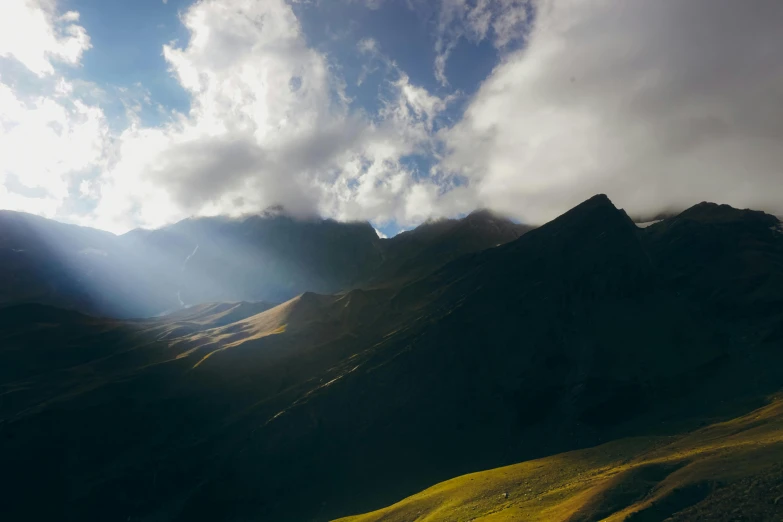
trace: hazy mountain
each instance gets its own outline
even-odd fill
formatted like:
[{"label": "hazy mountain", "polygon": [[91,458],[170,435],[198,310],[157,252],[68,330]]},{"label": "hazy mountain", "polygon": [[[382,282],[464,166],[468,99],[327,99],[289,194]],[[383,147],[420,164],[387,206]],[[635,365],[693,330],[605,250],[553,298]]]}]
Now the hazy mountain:
[{"label": "hazy mountain", "polygon": [[[467,473],[603,443],[623,436],[673,434],[756,407],[783,382],[780,346],[783,328],[783,238],[778,220],[768,215],[703,204],[642,230],[604,196],[596,196],[551,222],[501,246],[470,253],[407,277],[407,266],[415,267],[472,226],[470,220],[430,224],[397,240],[408,254],[385,257],[395,246],[380,247],[374,274],[387,273],[383,282],[369,280],[368,287],[333,296],[307,292],[278,306],[244,304],[203,306],[158,319],[111,321],[31,305],[0,310],[0,409],[1,461],[12,480],[0,513],[6,519],[54,518],[69,520],[326,520],[381,508],[443,480]],[[435,226],[447,230],[421,241]],[[442,260],[456,247],[444,247]]]},{"label": "hazy mountain", "polygon": [[430,223],[391,239],[380,239],[368,223],[340,223],[330,220],[297,220],[277,210],[236,220],[222,217],[190,219],[156,230],[135,230],[118,237],[102,231],[68,225],[22,213],[0,211],[0,265],[5,270],[0,281],[0,304],[41,303],[112,317],[149,317],[197,304],[225,301],[284,301],[306,291],[333,293],[368,284],[384,284],[388,280],[403,281],[424,275],[462,254],[479,250],[515,239],[529,228],[485,212],[475,213],[461,220],[444,220]]},{"label": "hazy mountain", "polygon": [[364,278],[380,265],[382,259],[377,235],[369,223],[340,223],[329,220],[298,220],[282,215],[267,215],[237,220],[214,218],[189,219],[155,231],[133,231],[119,239],[131,250],[144,253],[142,261],[145,271],[156,274],[159,279],[170,283],[171,310],[186,305],[218,301],[259,300],[281,302],[307,290],[333,294],[351,286]]},{"label": "hazy mountain", "polygon": [[9,211],[0,211],[0,305],[24,303],[43,303],[98,314],[126,317],[152,312],[169,301],[170,289],[138,266],[143,254],[128,249],[112,234],[94,229],[63,224],[33,215]]}]

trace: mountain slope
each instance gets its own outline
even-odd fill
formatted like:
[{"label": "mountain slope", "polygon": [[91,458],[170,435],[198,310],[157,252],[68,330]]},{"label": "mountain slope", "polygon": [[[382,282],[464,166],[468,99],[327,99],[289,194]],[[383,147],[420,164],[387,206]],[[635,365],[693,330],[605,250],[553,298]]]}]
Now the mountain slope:
[{"label": "mountain slope", "polygon": [[593,448],[557,455],[493,470],[462,476],[437,485],[385,509],[363,515],[344,518],[339,522],[476,521],[494,522],[529,521],[608,522],[658,520],[682,521],[691,520],[733,521],[739,516],[744,520],[778,520],[783,517],[783,401],[778,399],[754,412],[683,435],[622,439]]},{"label": "mountain slope", "polygon": [[380,267],[369,279],[368,283],[382,284],[399,283],[412,280],[426,275],[449,262],[463,255],[488,249],[514,240],[534,228],[526,225],[516,224],[489,211],[483,210],[474,212],[462,219],[440,220],[427,222],[412,230],[401,233],[389,239],[382,239],[380,244],[384,259]]},{"label": "mountain slope", "polygon": [[[232,490],[234,498],[256,498],[244,508],[275,520],[334,516],[345,505],[377,505],[384,498],[399,498],[440,478],[594,443],[623,434],[643,432],[662,421],[673,425],[720,408],[780,384],[780,373],[770,363],[778,359],[746,336],[757,328],[717,322],[703,312],[700,304],[667,289],[647,252],[635,226],[604,197],[595,199],[508,245],[463,258],[425,279],[404,287],[391,302],[392,309],[414,310],[416,318],[378,344],[347,361],[327,388],[313,391],[306,399],[262,426],[219,476],[201,489],[192,514],[223,509],[221,491]],[[261,492],[276,488],[295,489],[321,507],[318,511],[298,511],[306,506],[292,506],[285,496],[267,499]],[[304,447],[319,460],[316,467],[306,458],[290,458]],[[260,463],[274,475],[274,482],[252,471]],[[765,328],[780,317],[759,317]],[[725,382],[736,371],[744,377]],[[364,477],[347,487],[350,477]],[[242,504],[234,501],[232,508],[241,511]]]},{"label": "mountain slope", "polygon": [[266,213],[235,220],[223,217],[190,219],[156,230],[135,230],[119,237],[101,231],[63,224],[22,213],[0,212],[0,265],[5,270],[0,281],[0,305],[27,303],[47,304],[97,315],[125,318],[153,316],[203,303],[250,301],[283,302],[303,292],[334,293],[358,287],[385,285],[390,278],[398,282],[424,276],[456,257],[515,239],[528,228],[486,213],[476,213],[462,220],[447,220],[426,224],[400,238],[379,239],[369,223],[340,223],[330,220],[297,220],[280,213]]},{"label": "mountain slope", "polygon": [[135,315],[140,311],[149,309],[149,303],[166,301],[167,289],[143,271],[137,270],[134,253],[124,248],[113,234],[93,229],[63,224],[28,214],[0,210],[0,266],[3,270],[0,276],[0,305],[27,303],[41,303],[93,313],[112,315],[123,317]]},{"label": "mountain slope", "polygon": [[296,220],[283,215],[268,215],[236,220],[213,218],[190,219],[155,231],[135,231],[119,239],[134,249],[145,253],[146,269],[157,273],[161,279],[176,282],[172,292],[182,304],[240,300],[281,302],[305,291],[334,293],[353,285],[375,269],[381,262],[377,235],[369,223],[340,223],[329,220]]},{"label": "mountain slope", "polygon": [[[382,347],[350,363],[354,369],[300,407],[275,420],[258,439],[296,433],[310,444],[343,439],[344,454],[329,448],[329,476],[314,477],[309,491],[303,467],[290,472],[292,484],[311,495],[341,495],[317,484],[335,483],[334,469],[356,463],[346,474],[368,477],[358,492],[353,490],[341,503],[376,502],[375,491],[391,497],[418,483],[459,470],[469,470],[597,441],[619,423],[628,422],[655,402],[654,394],[684,395],[675,385],[684,373],[708,370],[723,354],[713,327],[694,309],[666,292],[659,293],[652,267],[634,226],[604,198],[596,198],[549,224],[505,246],[457,261],[430,277],[403,289],[392,302],[392,307],[417,311],[419,318],[408,330],[385,339]],[[304,419],[319,418],[318,430],[315,434]],[[253,490],[268,487],[243,477]],[[372,472],[382,468],[382,477]]]},{"label": "mountain slope", "polygon": [[[727,277],[722,270],[705,270],[723,258],[692,253],[665,222],[640,230],[604,196],[595,197],[557,219],[504,245],[458,258],[428,275],[392,285],[331,296],[308,293],[275,307],[225,324],[209,309],[152,320],[124,322],[69,317],[40,321],[41,312],[16,314],[0,335],[0,346],[11,346],[31,360],[49,358],[51,340],[94,354],[40,374],[11,375],[1,382],[0,427],[2,457],[17,479],[7,494],[13,501],[1,506],[6,518],[58,516],[67,520],[262,520],[279,521],[325,520],[380,508],[451,477],[598,444],[621,437],[675,433],[752,408],[783,382],[779,337],[783,311],[771,304],[758,308],[746,299],[756,279]],[[779,276],[781,235],[768,227],[765,234],[740,216],[733,242],[742,248],[734,257],[745,259],[763,250],[766,263],[752,263],[771,282]],[[704,289],[703,274],[726,286],[734,314],[724,314]],[[35,503],[42,490],[50,493],[48,503]],[[666,264],[665,256],[678,254],[682,263]],[[46,483],[36,487],[42,469],[48,470]],[[662,246],[677,245],[671,255]]]},{"label": "mountain slope", "polygon": [[779,220],[773,216],[757,211],[733,209],[727,205],[701,203],[671,219],[663,221],[644,230],[643,238],[652,258],[674,287],[684,283],[690,294],[715,312],[732,317],[742,312],[753,316],[781,310],[783,306],[783,240],[783,229]]}]

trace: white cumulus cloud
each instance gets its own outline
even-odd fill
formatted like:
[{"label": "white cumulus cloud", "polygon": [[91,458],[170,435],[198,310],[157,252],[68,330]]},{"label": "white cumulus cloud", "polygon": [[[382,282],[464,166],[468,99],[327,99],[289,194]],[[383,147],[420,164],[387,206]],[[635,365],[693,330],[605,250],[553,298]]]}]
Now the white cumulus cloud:
[{"label": "white cumulus cloud", "polygon": [[73,11],[57,14],[55,0],[4,0],[0,5],[0,57],[8,57],[16,59],[38,76],[42,76],[54,73],[53,61],[77,66],[82,55],[91,46],[89,37],[85,29],[78,24],[79,14]]},{"label": "white cumulus cloud", "polygon": [[71,184],[86,172],[100,167],[103,163],[108,132],[102,110],[73,97],[74,85],[56,72],[55,64],[78,65],[83,52],[90,48],[89,39],[83,27],[76,25],[80,17],[75,11],[58,14],[54,1],[8,0],[0,4],[0,55],[7,65],[13,60],[23,64],[41,91],[33,96],[19,90],[10,74],[0,68],[0,208],[28,211],[51,217],[58,216],[64,201],[68,198]]},{"label": "white cumulus cloud", "polygon": [[183,13],[182,22],[191,33],[188,46],[167,45],[163,51],[172,73],[192,96],[191,111],[160,127],[145,127],[136,122],[119,136],[116,159],[100,179],[100,202],[94,216],[96,225],[120,231],[136,225],[157,226],[192,214],[242,214],[280,203],[295,214],[322,214],[342,219],[398,220],[404,223],[419,217],[403,203],[409,197],[418,197],[419,183],[400,159],[407,154],[427,153],[432,141],[432,121],[447,103],[415,85],[402,72],[394,70],[388,84],[390,95],[377,115],[350,109],[343,85],[326,55],[307,46],[300,25],[289,4],[281,0],[259,2],[252,0],[201,0]]},{"label": "white cumulus cloud", "polygon": [[[370,36],[356,43],[356,56],[365,62],[359,80],[382,78],[376,108],[358,107],[347,95],[339,57],[309,46],[290,4],[283,0],[199,0],[180,14],[190,39],[161,49],[171,73],[191,99],[188,113],[170,113],[159,126],[144,125],[139,113],[156,102],[142,84],[119,89],[129,120],[127,128],[111,133],[98,100],[79,95],[90,84],[63,76],[63,67],[77,66],[91,42],[76,12],[59,10],[54,0],[0,2],[0,64],[13,66],[0,70],[0,207],[28,211],[116,231],[161,225],[193,215],[243,214],[279,204],[298,215],[318,214],[343,220],[370,220],[381,228],[390,222],[406,228],[432,216],[451,216],[485,206],[533,223],[541,223],[596,193],[607,192],[615,202],[641,217],[707,200],[783,213],[783,61],[783,3],[771,0],[743,4],[730,0],[595,0],[443,0],[437,4],[435,34],[445,83],[445,63],[458,40],[493,42],[501,54],[500,62],[468,102],[463,115],[451,111],[459,94],[437,94],[413,82]],[[21,69],[26,81],[13,81]],[[33,91],[19,90],[36,81]]]},{"label": "white cumulus cloud", "polygon": [[708,200],[780,212],[783,208],[783,62],[783,3],[773,0],[738,2],[731,0],[593,0],[540,0],[536,6],[536,21],[526,47],[505,57],[475,95],[460,122],[442,134],[448,151],[441,167],[466,177],[476,205],[492,207],[533,223],[545,221],[597,192],[604,192],[636,215],[651,214]]}]

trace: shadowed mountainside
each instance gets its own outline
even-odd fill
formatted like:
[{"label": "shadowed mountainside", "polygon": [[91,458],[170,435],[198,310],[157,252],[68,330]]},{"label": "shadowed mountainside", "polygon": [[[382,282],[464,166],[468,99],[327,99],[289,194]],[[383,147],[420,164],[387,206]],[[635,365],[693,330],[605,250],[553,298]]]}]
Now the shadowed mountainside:
[{"label": "shadowed mountainside", "polygon": [[[1,457],[14,481],[0,515],[79,520],[220,520],[321,521],[380,508],[441,481],[470,472],[526,461],[634,435],[666,436],[757,408],[783,381],[781,354],[783,239],[777,219],[705,204],[641,230],[604,196],[596,196],[555,220],[504,245],[457,258],[429,274],[336,295],[306,293],[279,306],[241,304],[205,306],[161,318],[127,322],[102,320],[44,308],[13,308],[0,311],[0,366],[10,368],[0,382]],[[47,503],[35,502],[45,492]]]},{"label": "shadowed mountainside", "polygon": [[136,315],[140,310],[150,310],[150,303],[164,303],[169,301],[167,285],[162,285],[150,274],[138,269],[134,253],[127,250],[114,234],[93,229],[63,224],[33,215],[9,211],[0,211],[0,266],[2,270],[0,277],[0,305],[27,303],[40,303],[87,312],[124,317]]},{"label": "shadowed mountainside", "polygon": [[486,210],[471,213],[463,219],[436,220],[425,223],[412,230],[404,232],[382,242],[383,261],[376,273],[370,276],[363,286],[375,284],[386,285],[403,283],[428,274],[447,263],[463,255],[488,249],[514,240],[534,227],[515,224]]},{"label": "shadowed mountainside", "polygon": [[369,223],[340,223],[330,220],[297,220],[275,211],[235,220],[221,217],[190,219],[156,230],[134,230],[120,237],[92,229],[67,225],[26,214],[0,210],[0,264],[4,269],[0,282],[0,304],[41,303],[111,317],[150,317],[196,304],[226,301],[284,301],[304,292],[333,293],[368,284],[383,285],[388,280],[401,281],[423,276],[462,254],[481,250],[515,239],[529,229],[484,211],[475,213],[463,219],[434,221],[392,239],[380,239]]}]

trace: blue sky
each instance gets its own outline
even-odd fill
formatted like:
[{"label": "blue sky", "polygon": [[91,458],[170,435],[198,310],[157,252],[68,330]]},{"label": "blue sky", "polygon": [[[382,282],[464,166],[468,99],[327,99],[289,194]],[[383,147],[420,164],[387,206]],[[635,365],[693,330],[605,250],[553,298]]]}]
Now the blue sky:
[{"label": "blue sky", "polygon": [[[372,113],[378,110],[384,82],[388,75],[380,65],[358,85],[358,80],[368,60],[357,48],[358,42],[368,39],[375,40],[386,57],[396,63],[410,78],[411,82],[441,96],[458,93],[463,103],[454,103],[443,118],[459,118],[464,103],[498,63],[500,52],[488,39],[473,41],[461,37],[450,57],[455,64],[447,68],[448,86],[441,85],[436,78],[434,68],[437,12],[431,8],[410,6],[404,2],[381,2],[371,7],[361,2],[331,2],[291,4],[301,24],[308,45],[333,56],[346,83],[346,92],[353,100],[353,106]],[[80,70],[71,71],[71,77],[92,82],[105,88],[124,88],[136,93],[140,83],[154,102],[168,111],[188,112],[191,97],[169,72],[169,66],[162,54],[162,47],[171,42],[188,43],[189,33],[180,21],[181,14],[193,4],[194,0],[142,0],[107,2],[100,0],[62,0],[61,11],[77,11],[80,15],[80,23],[89,32],[92,48],[82,57]],[[155,108],[144,106],[143,122],[153,125],[161,122],[161,114]],[[124,120],[123,106],[117,98],[107,109],[108,116]],[[524,39],[517,39],[503,50],[521,44]]]},{"label": "blue sky", "polygon": [[779,122],[781,63],[770,58],[783,49],[779,26],[783,13],[778,1],[760,0],[758,10],[741,9],[729,0],[649,3],[643,0],[604,0],[592,4],[573,0],[213,0],[7,0],[0,5],[0,206],[119,232],[140,226],[157,227],[194,215],[244,215],[281,203],[293,215],[367,221],[389,236],[432,217],[460,216],[478,207],[488,207],[522,221],[539,224],[600,191],[639,217],[709,199],[779,212],[783,195],[780,182]]},{"label": "blue sky", "polygon": [[[107,87],[124,87],[132,90],[139,82],[148,90],[155,101],[168,109],[186,112],[189,107],[189,96],[168,72],[168,67],[161,50],[164,44],[174,41],[187,41],[188,33],[179,21],[179,12],[191,3],[171,0],[164,4],[161,0],[114,1],[109,2],[98,0],[67,0],[60,3],[62,11],[77,11],[80,15],[80,23],[88,30],[93,48],[82,57],[80,69],[71,72],[72,76]],[[124,111],[115,105],[110,110],[121,115]],[[157,113],[153,112],[149,116],[156,119]]]},{"label": "blue sky", "polygon": [[[377,111],[382,83],[387,77],[382,67],[367,75],[366,81],[356,84],[368,60],[357,49],[358,42],[367,39],[375,40],[387,58],[394,61],[410,78],[411,82],[439,95],[459,93],[464,101],[476,90],[498,62],[500,51],[487,39],[477,42],[461,38],[450,57],[456,65],[447,69],[449,84],[445,87],[437,81],[433,67],[436,55],[434,27],[437,12],[423,12],[402,2],[388,1],[371,8],[360,2],[325,2],[317,5],[309,3],[292,4],[302,26],[308,45],[334,57],[346,82],[348,96],[354,98],[355,105],[370,112]],[[148,0],[109,2],[97,0],[68,0],[62,2],[63,11],[79,11],[81,24],[88,28],[93,47],[82,59],[78,77],[102,85],[132,89],[140,82],[155,101],[167,109],[187,112],[190,102],[188,94],[168,71],[168,65],[161,52],[163,46],[173,41],[186,44],[190,34],[180,22],[180,14],[195,2]],[[460,104],[456,102],[448,115],[454,119],[460,116]],[[159,117],[156,111],[149,111],[148,117],[154,120]]]}]

